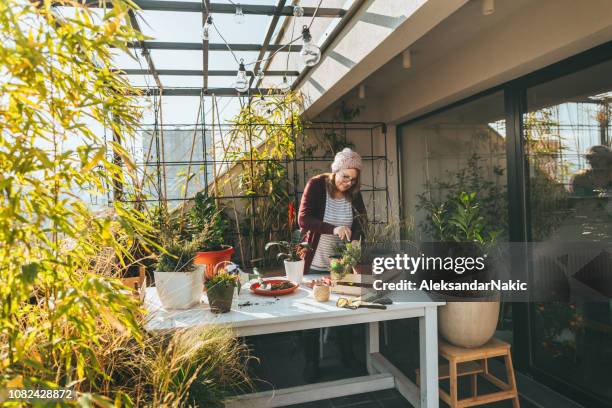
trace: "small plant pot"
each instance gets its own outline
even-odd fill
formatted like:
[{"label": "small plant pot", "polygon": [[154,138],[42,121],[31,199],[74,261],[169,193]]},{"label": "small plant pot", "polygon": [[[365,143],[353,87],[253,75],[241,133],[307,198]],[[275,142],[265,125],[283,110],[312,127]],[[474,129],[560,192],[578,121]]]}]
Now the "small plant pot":
[{"label": "small plant pot", "polygon": [[154,271],[155,283],[159,298],[162,305],[165,309],[189,309],[200,301],[202,294],[202,288],[203,282],[201,270],[197,269],[189,272],[170,272]]},{"label": "small plant pot", "polygon": [[232,286],[219,285],[208,288],[206,292],[211,312],[216,314],[225,313],[230,312],[232,303],[234,291],[235,288]]},{"label": "small plant pot", "polygon": [[304,271],[304,260],[296,261],[289,261],[285,260],[284,263],[286,274],[287,279],[299,285],[302,283]]},{"label": "small plant pot", "polygon": [[230,261],[232,256],[234,252],[234,247],[228,246],[221,250],[215,251],[197,252],[194,260],[194,264],[199,265],[204,265],[205,271],[205,276],[207,279],[214,276],[214,270],[215,266],[221,262],[226,261]]},{"label": "small plant pot", "polygon": [[316,283],[313,287],[313,295],[316,301],[321,302],[325,302],[329,301],[331,289],[328,285],[316,285]]}]

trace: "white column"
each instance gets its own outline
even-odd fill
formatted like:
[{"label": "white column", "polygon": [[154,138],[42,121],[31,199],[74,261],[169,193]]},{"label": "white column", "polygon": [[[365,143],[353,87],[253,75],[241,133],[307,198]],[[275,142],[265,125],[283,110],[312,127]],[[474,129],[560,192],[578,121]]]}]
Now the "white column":
[{"label": "white column", "polygon": [[367,325],[366,344],[366,362],[367,370],[369,374],[375,374],[379,372],[379,371],[375,369],[372,363],[372,353],[379,353],[379,322],[372,322]]},{"label": "white column", "polygon": [[424,316],[419,318],[420,359],[420,368],[421,378],[420,386],[421,408],[439,408],[438,381],[438,350],[437,317],[437,306],[425,307]]}]

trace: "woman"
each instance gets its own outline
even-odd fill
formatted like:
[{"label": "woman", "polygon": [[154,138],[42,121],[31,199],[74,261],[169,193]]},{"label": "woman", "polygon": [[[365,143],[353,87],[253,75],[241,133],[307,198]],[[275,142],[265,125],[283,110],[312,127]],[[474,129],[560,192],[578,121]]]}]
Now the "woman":
[{"label": "woman", "polygon": [[360,155],[348,148],[344,148],[341,152],[337,153],[331,167],[332,173],[321,174],[310,179],[306,185],[300,204],[298,221],[306,240],[312,249],[304,253],[304,272],[320,273],[328,270],[331,256],[335,254],[335,249],[340,242],[344,240],[358,241],[363,238],[363,233],[367,220],[367,215],[360,189],[360,173],[362,166],[362,160]]},{"label": "woman", "polygon": [[[328,271],[331,256],[335,254],[335,250],[338,244],[345,240],[358,241],[362,239],[367,217],[363,199],[360,192],[360,173],[362,166],[362,158],[348,147],[337,154],[331,168],[333,172],[316,176],[310,179],[305,188],[299,208],[298,223],[306,240],[312,249],[304,252],[304,273],[319,273]],[[302,339],[306,360],[304,379],[308,382],[318,381],[319,375],[320,329],[304,331]],[[352,367],[357,363],[353,349],[355,337],[350,326],[343,326],[335,330],[343,365]],[[356,338],[362,338],[364,333],[359,333]],[[364,329],[358,325],[357,330]]]}]

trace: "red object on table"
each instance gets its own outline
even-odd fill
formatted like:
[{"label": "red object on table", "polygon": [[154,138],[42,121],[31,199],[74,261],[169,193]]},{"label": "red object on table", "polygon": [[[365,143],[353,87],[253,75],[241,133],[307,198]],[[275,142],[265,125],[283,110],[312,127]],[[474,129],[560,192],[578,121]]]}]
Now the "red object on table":
[{"label": "red object on table", "polygon": [[258,295],[265,296],[279,296],[289,294],[294,292],[299,286],[292,282],[285,279],[268,279],[263,281],[266,283],[273,284],[278,284],[286,282],[290,282],[293,286],[285,289],[269,290],[260,289],[261,284],[258,282],[251,284],[250,289],[253,293]]},{"label": "red object on table", "polygon": [[330,277],[329,276],[325,276],[320,279],[315,281],[316,280],[312,280],[306,283],[306,286],[312,289],[313,288],[315,283],[318,283],[330,286],[332,286],[332,282]]}]

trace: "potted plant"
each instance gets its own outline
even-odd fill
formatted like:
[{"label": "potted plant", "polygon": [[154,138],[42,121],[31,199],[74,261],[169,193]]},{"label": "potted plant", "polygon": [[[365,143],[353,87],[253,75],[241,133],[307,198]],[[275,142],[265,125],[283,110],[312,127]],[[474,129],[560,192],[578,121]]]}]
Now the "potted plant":
[{"label": "potted plant", "polygon": [[206,280],[205,284],[206,292],[211,311],[216,314],[230,312],[234,293],[234,288],[238,288],[238,293],[240,290],[240,282],[239,275],[228,270],[230,268],[224,268],[221,272],[217,272],[210,278]]},{"label": "potted plant", "polygon": [[358,266],[361,260],[361,243],[360,241],[356,243],[350,242],[344,242],[340,244],[336,250],[337,256],[331,258],[330,263],[330,273],[335,280],[339,280],[349,273],[359,273]]},{"label": "potted plant", "polygon": [[234,248],[224,243],[225,235],[228,229],[227,223],[223,216],[222,212],[216,205],[214,201],[214,197],[198,192],[194,199],[194,206],[190,210],[188,214],[190,228],[193,232],[195,242],[197,246],[194,263],[197,265],[203,265],[205,269],[205,275],[207,279],[212,277],[214,273],[214,267],[221,262],[230,261],[234,252]]},{"label": "potted plant", "polygon": [[202,294],[202,284],[203,286],[202,274],[198,271],[193,262],[195,254],[194,244],[191,242],[186,242],[175,239],[164,246],[165,251],[159,255],[156,269],[154,275],[156,287],[162,306],[167,309],[187,309],[199,302]]},{"label": "potted plant", "polygon": [[284,263],[287,279],[295,283],[299,284],[302,282],[304,270],[304,260],[300,258],[299,253],[304,250],[311,249],[310,245],[306,242],[301,242],[301,235],[299,230],[295,230],[292,235],[291,241],[278,241],[268,242],[265,246],[266,251],[273,247],[277,247],[281,250],[277,255],[277,259],[282,259]]},{"label": "potted plant", "polygon": [[[500,293],[492,291],[454,291],[450,293],[442,293],[447,303],[438,309],[439,333],[448,341],[456,346],[469,348],[478,347],[490,340],[496,330],[500,307]],[[498,232],[490,229],[486,226],[474,193],[461,192],[456,196],[432,210],[431,219],[436,231],[436,237],[439,241],[437,249],[455,257],[460,256],[485,256],[497,238]],[[456,281],[487,280],[487,269],[481,271],[452,276]],[[444,279],[449,279],[449,275],[445,275]]]}]

